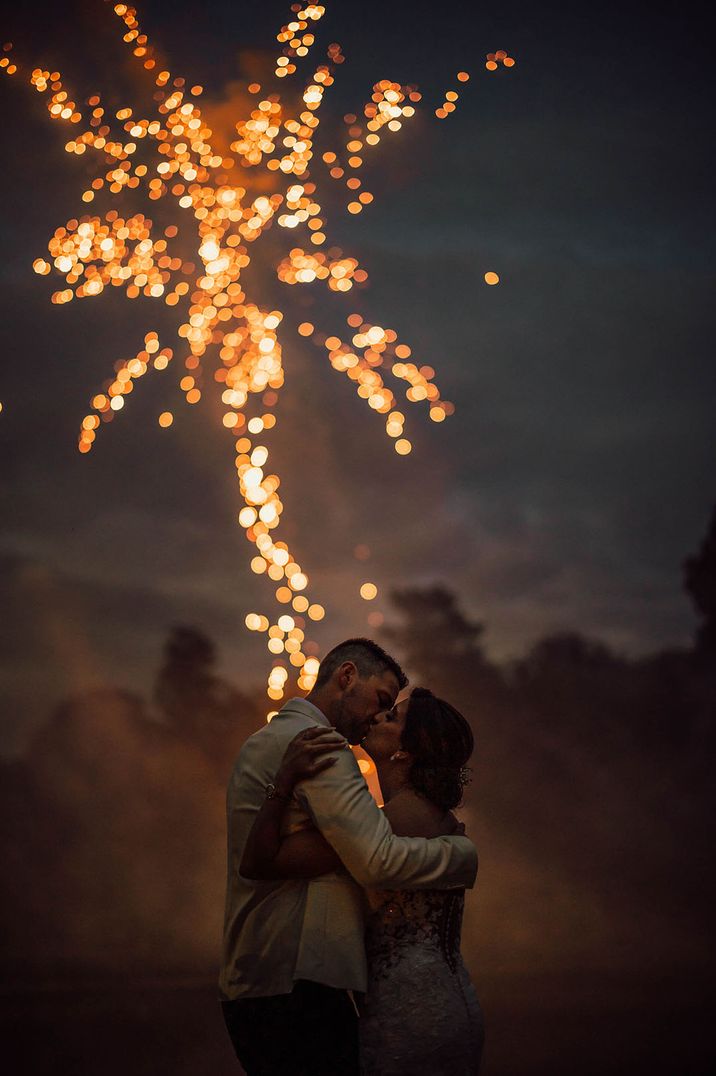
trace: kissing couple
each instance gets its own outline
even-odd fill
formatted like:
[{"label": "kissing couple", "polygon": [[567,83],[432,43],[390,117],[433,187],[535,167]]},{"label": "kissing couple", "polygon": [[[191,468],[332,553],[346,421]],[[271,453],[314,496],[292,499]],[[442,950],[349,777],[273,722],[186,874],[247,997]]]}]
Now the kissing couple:
[{"label": "kissing couple", "polygon": [[[274,718],[246,741],[234,766],[227,793],[228,875],[220,991],[224,1018],[236,1055],[249,1076],[476,1076],[483,1044],[483,1014],[459,952],[465,888],[473,888],[477,871],[477,851],[452,811],[461,801],[464,769],[474,748],[471,727],[459,712],[421,687],[397,701],[408,680],[397,662],[372,640],[357,638],[340,643],[324,657],[309,696],[289,700]],[[360,744],[374,761],[385,805],[378,808],[349,746]]]}]

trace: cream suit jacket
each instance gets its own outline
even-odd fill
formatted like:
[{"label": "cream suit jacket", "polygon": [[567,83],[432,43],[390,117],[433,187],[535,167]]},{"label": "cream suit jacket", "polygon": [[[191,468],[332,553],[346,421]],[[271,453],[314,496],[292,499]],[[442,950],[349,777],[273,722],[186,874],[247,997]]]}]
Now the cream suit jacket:
[{"label": "cream suit jacket", "polygon": [[370,793],[351,750],[337,751],[337,762],[316,777],[297,786],[285,820],[286,832],[308,826],[317,827],[341,858],[346,870],[327,874],[312,880],[258,881],[242,878],[238,869],[249,830],[264,799],[266,784],[274,779],[289,741],[305,727],[330,724],[317,708],[301,698],[289,700],[275,718],[246,741],[235,764],[227,794],[228,870],[220,991],[225,998],[269,996],[291,992],[295,980],[306,979],[337,988],[366,991],[366,963],[363,940],[364,919],[362,887],[424,889],[474,886],[478,860],[474,845],[466,837],[408,838],[396,836]]}]

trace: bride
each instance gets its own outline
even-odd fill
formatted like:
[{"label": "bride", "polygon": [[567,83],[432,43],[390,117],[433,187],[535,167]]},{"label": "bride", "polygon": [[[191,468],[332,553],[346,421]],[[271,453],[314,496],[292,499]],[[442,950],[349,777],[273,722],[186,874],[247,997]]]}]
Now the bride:
[{"label": "bride", "polygon": [[[459,951],[465,890],[382,891],[366,890],[366,950],[368,962],[368,989],[360,1004],[361,1065],[364,1076],[474,1076],[478,1072],[484,1035],[481,1009]],[[455,833],[461,829],[452,811],[462,800],[463,772],[473,748],[472,730],[460,712],[425,689],[416,688],[392,709],[377,716],[361,745],[374,761],[384,801],[384,812],[396,835],[430,837]],[[260,813],[248,839],[240,871],[246,877],[312,877],[344,868],[335,852],[316,829],[282,837],[279,816]],[[321,748],[320,734],[300,733],[288,748],[275,782],[286,804],[295,784],[330,766],[335,759],[317,757],[317,752],[335,750],[335,742]]]}]

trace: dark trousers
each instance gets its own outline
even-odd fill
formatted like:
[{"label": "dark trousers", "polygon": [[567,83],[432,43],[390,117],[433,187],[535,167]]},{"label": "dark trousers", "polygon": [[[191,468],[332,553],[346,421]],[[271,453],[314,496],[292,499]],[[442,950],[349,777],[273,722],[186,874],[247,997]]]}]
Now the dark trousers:
[{"label": "dark trousers", "polygon": [[237,1056],[248,1076],[359,1076],[360,1068],[359,1058],[358,1019],[348,992],[305,980],[298,980],[290,994],[222,1001],[224,1019]]}]

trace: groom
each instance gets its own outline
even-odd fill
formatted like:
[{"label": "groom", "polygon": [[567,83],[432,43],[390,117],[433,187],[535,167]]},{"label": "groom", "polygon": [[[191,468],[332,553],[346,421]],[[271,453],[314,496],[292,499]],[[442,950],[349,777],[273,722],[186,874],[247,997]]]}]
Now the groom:
[{"label": "groom", "polygon": [[249,1076],[359,1076],[357,1017],[352,992],[366,990],[366,963],[363,942],[362,887],[422,889],[474,885],[477,867],[475,847],[465,837],[411,838],[396,837],[372,797],[351,750],[337,751],[337,763],[301,785],[286,814],[290,829],[317,827],[339,855],[346,869],[311,880],[257,881],[242,877],[238,870],[249,830],[264,798],[276,792],[272,783],[289,742],[302,730],[317,726],[332,727],[351,744],[360,743],[376,714],[391,708],[407,680],[399,665],[376,643],[359,637],[339,644],[322,660],[314,687],[308,697],[290,699],[274,719],[247,740],[236,761],[227,792],[228,870],[223,957],[220,985],[225,1022],[238,1057]]}]

